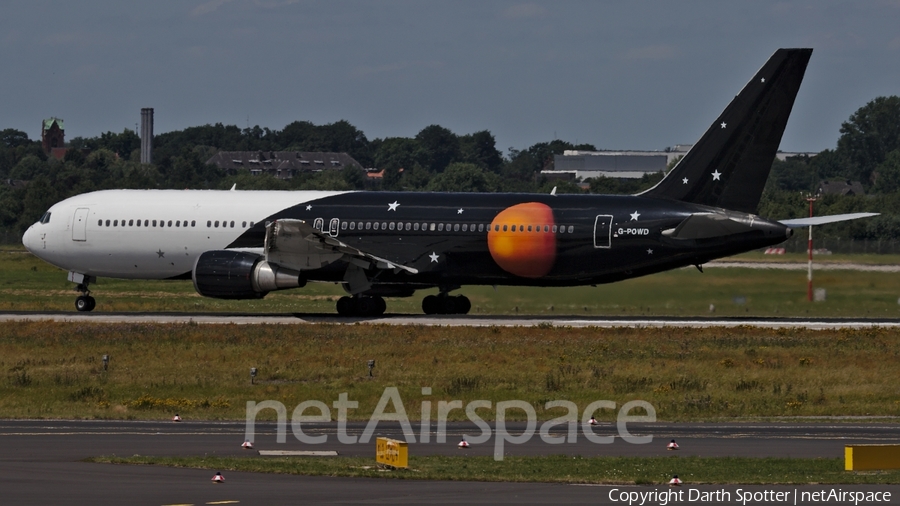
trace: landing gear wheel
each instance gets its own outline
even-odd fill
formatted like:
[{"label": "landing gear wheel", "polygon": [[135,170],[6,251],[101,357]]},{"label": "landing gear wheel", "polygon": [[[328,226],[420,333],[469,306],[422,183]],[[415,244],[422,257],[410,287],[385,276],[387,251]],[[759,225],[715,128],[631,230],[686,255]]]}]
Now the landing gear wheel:
[{"label": "landing gear wheel", "polygon": [[466,314],[470,311],[471,307],[471,302],[466,296],[460,295],[455,297],[456,300],[455,303],[456,314]]},{"label": "landing gear wheel", "polygon": [[433,314],[438,314],[440,306],[440,302],[437,296],[433,295],[428,295],[423,299],[422,306],[423,312],[430,315]]},{"label": "landing gear wheel", "polygon": [[87,312],[91,311],[95,308],[96,302],[94,298],[86,295],[83,295],[76,298],[75,305],[77,311],[82,312]]},{"label": "landing gear wheel", "polygon": [[340,298],[337,303],[337,311],[342,316],[380,316],[386,311],[386,304],[383,298],[378,296],[371,297],[367,296],[345,297]]},{"label": "landing gear wheel", "polygon": [[344,296],[338,300],[336,305],[338,314],[342,316],[353,316],[355,312],[355,307],[354,300],[350,297]]},{"label": "landing gear wheel", "polygon": [[456,297],[448,296],[439,296],[439,314],[448,315],[452,314],[456,314],[457,310],[457,304]]}]

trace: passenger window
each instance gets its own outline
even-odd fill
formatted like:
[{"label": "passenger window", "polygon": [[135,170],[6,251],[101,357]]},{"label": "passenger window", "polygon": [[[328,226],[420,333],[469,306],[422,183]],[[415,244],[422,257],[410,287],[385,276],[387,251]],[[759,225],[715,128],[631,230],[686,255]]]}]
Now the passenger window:
[{"label": "passenger window", "polygon": [[382,222],[381,225],[381,229],[383,230],[387,230],[387,224],[384,222]]},{"label": "passenger window", "polygon": [[246,221],[242,221],[242,228],[246,228],[247,224],[247,222]]},{"label": "passenger window", "polygon": [[468,226],[467,224],[463,224],[462,227],[462,231],[464,232],[468,231]]},{"label": "passenger window", "polygon": [[114,220],[113,222],[113,226],[118,226],[118,220]]},{"label": "passenger window", "polygon": [[483,232],[484,230],[484,225],[483,223],[478,225],[478,230],[479,232]]},{"label": "passenger window", "polygon": [[416,231],[418,231],[420,227],[420,225],[417,221],[415,224],[414,222],[413,229]]},{"label": "passenger window", "polygon": [[371,222],[366,222],[365,224],[365,228],[366,230],[370,230],[371,226]]},{"label": "passenger window", "polygon": [[505,233],[507,230],[507,225],[504,224],[502,228]]},{"label": "passenger window", "polygon": [[357,227],[359,230],[363,230],[363,222],[357,222]]},{"label": "passenger window", "polygon": [[558,228],[558,226],[557,225],[553,225],[552,230],[553,233],[556,233]]},{"label": "passenger window", "polygon": [[[495,232],[500,231],[500,225],[495,225]],[[504,226],[503,230],[506,231],[506,227]]]},{"label": "passenger window", "polygon": [[128,225],[129,226],[133,226],[134,223],[133,220],[129,220]]},{"label": "passenger window", "polygon": [[379,231],[380,224],[378,222],[374,222],[376,223],[373,223],[373,230],[377,231],[378,229]]},{"label": "passenger window", "polygon": [[530,225],[528,225],[527,230],[529,232],[533,231],[532,230],[532,226]]},{"label": "passenger window", "polygon": [[249,222],[249,226],[251,229],[254,225],[254,222],[252,221]]},{"label": "passenger window", "polygon": [[460,230],[460,227],[458,223],[453,225],[453,229],[456,233],[457,232]]},{"label": "passenger window", "polygon": [[179,220],[178,219],[175,223],[176,228],[180,227],[181,221]]},{"label": "passenger window", "polygon": [[172,222],[170,219],[167,223],[167,226],[170,227],[172,226]]},{"label": "passenger window", "polygon": [[157,220],[152,220],[152,226],[155,227],[157,226]]},{"label": "passenger window", "polygon": [[389,229],[393,231],[395,228],[395,224],[394,222],[390,222],[389,227]]},{"label": "passenger window", "polygon": [[212,226],[212,223],[209,219],[207,222],[207,226],[208,228]]},{"label": "passenger window", "polygon": [[230,223],[230,228],[234,228],[235,227],[235,223],[236,222],[232,221]]},{"label": "passenger window", "polygon": [[217,219],[214,223],[214,227],[217,228],[219,227],[219,222]]},{"label": "passenger window", "polygon": [[161,227],[165,227],[166,224],[164,220],[160,220],[159,225]]},{"label": "passenger window", "polygon": [[103,226],[103,224],[102,220],[98,220],[98,226]]},{"label": "passenger window", "polygon": [[549,232],[549,225],[544,225],[543,230],[545,232]]},{"label": "passenger window", "polygon": [[406,231],[410,231],[412,226],[412,224],[408,222],[405,225],[405,229]]},{"label": "passenger window", "polygon": [[568,233],[573,233],[574,231],[574,226],[570,225],[569,227],[568,225]]},{"label": "passenger window", "polygon": [[435,231],[435,225],[436,224],[432,223],[430,225],[430,231]]},{"label": "passenger window", "polygon": [[[355,230],[356,226],[356,222],[350,222],[349,225],[349,229],[351,230]],[[342,223],[342,228],[346,228],[347,221]]]},{"label": "passenger window", "polygon": [[438,231],[443,231],[444,225],[445,224],[442,223],[438,224]]}]

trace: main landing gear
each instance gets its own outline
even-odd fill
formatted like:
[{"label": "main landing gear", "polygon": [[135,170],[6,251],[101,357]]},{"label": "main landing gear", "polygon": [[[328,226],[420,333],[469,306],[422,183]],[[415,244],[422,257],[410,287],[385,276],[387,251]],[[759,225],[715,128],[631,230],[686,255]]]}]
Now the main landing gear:
[{"label": "main landing gear", "polygon": [[442,293],[438,295],[429,295],[424,298],[422,304],[422,309],[425,314],[467,314],[471,308],[471,303],[469,299],[463,295],[451,296],[446,293]]},{"label": "main landing gear", "polygon": [[96,305],[95,299],[91,296],[86,284],[80,284],[75,288],[83,294],[76,298],[75,305],[76,310],[80,312],[88,312],[93,310]]},{"label": "main landing gear", "polygon": [[369,317],[383,315],[386,309],[386,304],[383,298],[379,296],[366,296],[358,295],[353,297],[345,296],[340,298],[337,303],[337,312],[342,316],[360,316]]}]

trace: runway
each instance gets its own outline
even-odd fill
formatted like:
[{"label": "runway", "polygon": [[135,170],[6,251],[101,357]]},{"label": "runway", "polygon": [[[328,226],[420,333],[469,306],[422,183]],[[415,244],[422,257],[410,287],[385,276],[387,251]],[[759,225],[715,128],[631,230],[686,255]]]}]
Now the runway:
[{"label": "runway", "polygon": [[576,316],[436,315],[388,314],[380,317],[368,318],[342,317],[332,314],[272,313],[111,313],[43,312],[0,312],[0,322],[45,321],[83,323],[157,323],[180,324],[277,324],[286,325],[309,324],[369,324],[378,325],[473,326],[527,327],[540,326],[613,328],[618,327],[677,327],[700,328],[729,328],[745,326],[761,328],[805,328],[814,330],[868,328],[874,327],[893,328],[900,327],[900,319],[872,318],[843,319],[839,318],[763,318],[741,317],[591,317]]},{"label": "runway", "polygon": [[[662,486],[582,486],[530,483],[485,483],[289,476],[225,472],[226,484],[216,486],[209,481],[214,471],[143,466],[124,466],[78,462],[83,458],[99,455],[165,455],[256,456],[256,452],[239,448],[246,435],[244,422],[210,422],[186,420],[182,422],[0,420],[0,483],[4,503],[15,504],[298,504],[548,504],[570,503],[619,504],[616,494],[624,490],[664,491]],[[536,437],[522,445],[508,445],[506,455],[668,455],[664,445],[674,437],[682,447],[678,455],[828,457],[842,456],[845,443],[899,443],[900,435],[894,425],[875,423],[765,423],[673,424],[669,423],[637,424],[630,428],[635,435],[654,435],[653,443],[639,445],[629,444],[618,438],[612,444],[600,445],[581,438],[574,444],[548,445]],[[337,443],[335,424],[318,424],[304,432],[329,435],[329,444],[305,446],[292,437],[289,429],[286,443],[276,443],[276,426],[272,423],[256,424],[256,449],[335,449],[342,455],[374,456],[374,442],[345,445]],[[719,486],[687,484],[689,489],[705,491],[782,491],[831,489],[890,491],[895,501],[900,497],[900,485],[824,487]],[[410,444],[411,455],[461,455],[455,444],[462,433],[476,434],[480,431],[472,424],[449,423],[447,443]],[[464,455],[492,455],[493,441],[471,447]],[[400,437],[399,427],[380,423],[375,435]],[[365,424],[350,423],[347,434],[360,435]],[[611,425],[596,427],[596,433],[614,433]],[[510,424],[511,433],[523,430],[524,424]],[[551,433],[562,434],[564,426]]]}]

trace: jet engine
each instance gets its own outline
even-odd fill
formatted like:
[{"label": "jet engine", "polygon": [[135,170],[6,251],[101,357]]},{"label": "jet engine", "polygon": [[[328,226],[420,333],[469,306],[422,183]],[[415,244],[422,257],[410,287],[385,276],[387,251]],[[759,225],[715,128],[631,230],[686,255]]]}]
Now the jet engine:
[{"label": "jet engine", "polygon": [[267,262],[262,255],[238,251],[217,250],[204,252],[197,258],[191,275],[195,289],[199,294],[207,297],[225,299],[254,299],[261,298],[271,291],[305,286],[306,281],[298,271]]}]

